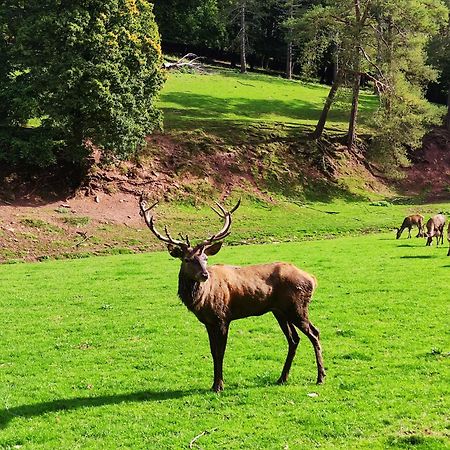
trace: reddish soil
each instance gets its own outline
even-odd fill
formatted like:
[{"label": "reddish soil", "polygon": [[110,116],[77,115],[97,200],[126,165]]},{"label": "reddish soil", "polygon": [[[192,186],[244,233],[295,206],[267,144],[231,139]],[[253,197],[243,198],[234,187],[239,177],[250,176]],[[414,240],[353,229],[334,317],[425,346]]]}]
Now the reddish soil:
[{"label": "reddish soil", "polygon": [[407,196],[422,196],[426,201],[430,202],[442,200],[448,200],[450,197],[450,132],[443,129],[436,129],[425,137],[423,148],[415,152],[412,156],[413,163],[410,168],[405,169],[406,178],[400,183],[400,188]]}]

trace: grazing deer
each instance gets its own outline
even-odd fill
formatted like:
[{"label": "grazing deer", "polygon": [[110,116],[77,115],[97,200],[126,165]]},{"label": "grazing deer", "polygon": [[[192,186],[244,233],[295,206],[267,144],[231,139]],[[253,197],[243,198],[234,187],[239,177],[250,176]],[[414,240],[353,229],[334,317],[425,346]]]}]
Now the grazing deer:
[{"label": "grazing deer", "polygon": [[300,339],[295,326],[308,337],[314,348],[318,372],[317,379],[318,384],[323,382],[325,375],[318,329],[308,320],[308,306],[317,283],[314,277],[291,264],[279,262],[242,267],[222,265],[207,266],[207,257],[217,254],[223,243],[223,239],[229,235],[233,212],[240,206],[240,200],[233,209],[228,211],[217,203],[219,210],[213,209],[224,221],[223,229],[195,246],[191,246],[188,237],[180,236],[182,240],[174,240],[165,226],[165,236],[155,228],[154,218],[149,212],[158,202],[147,208],[146,202],[141,197],[140,210],[148,227],[155,236],[166,244],[170,255],[181,260],[178,287],[178,295],[189,310],[195,314],[199,321],[205,325],[209,337],[210,347],[214,365],[214,381],[211,390],[218,392],[223,390],[223,378],[222,369],[230,321],[251,316],[258,316],[269,312],[273,313],[288,341],[288,353],[278,383],[282,384],[287,381],[291,365]]},{"label": "grazing deer", "polygon": [[439,213],[428,220],[426,226],[427,230],[426,234],[427,240],[426,245],[431,247],[432,243],[433,237],[436,237],[436,245],[439,246],[439,240],[441,240],[441,244],[443,244],[444,226],[445,226],[446,218],[443,214]]},{"label": "grazing deer", "polygon": [[408,238],[411,238],[411,230],[413,226],[418,226],[418,233],[416,237],[423,237],[423,222],[424,218],[421,214],[416,214],[405,217],[401,226],[401,227],[396,229],[397,232],[396,239],[400,238],[403,231],[407,228],[408,230]]}]

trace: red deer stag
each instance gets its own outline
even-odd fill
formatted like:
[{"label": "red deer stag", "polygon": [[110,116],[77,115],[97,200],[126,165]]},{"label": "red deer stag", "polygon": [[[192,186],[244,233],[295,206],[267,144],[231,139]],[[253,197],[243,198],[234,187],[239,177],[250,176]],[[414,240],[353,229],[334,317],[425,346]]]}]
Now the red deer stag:
[{"label": "red deer stag", "polygon": [[439,213],[428,220],[426,226],[427,230],[426,234],[427,240],[426,245],[431,247],[432,243],[433,237],[436,237],[436,245],[439,246],[439,240],[441,240],[441,244],[443,244],[443,239],[444,229],[446,218],[443,214]]},{"label": "red deer stag", "polygon": [[212,390],[216,392],[223,390],[223,378],[222,369],[230,321],[251,316],[258,316],[269,312],[273,313],[288,341],[288,353],[278,383],[282,384],[287,381],[291,365],[300,339],[295,327],[301,330],[310,340],[314,348],[318,372],[317,379],[318,384],[323,382],[325,375],[318,329],[308,320],[308,306],[317,283],[314,277],[291,264],[280,262],[242,267],[222,265],[207,266],[207,257],[217,254],[223,243],[223,239],[229,235],[233,212],[239,207],[240,200],[230,212],[217,203],[219,210],[213,209],[223,220],[224,224],[221,230],[195,246],[191,246],[188,237],[180,236],[182,240],[173,239],[166,226],[164,236],[155,228],[154,219],[150,211],[158,202],[148,208],[141,196],[140,209],[148,227],[155,236],[166,244],[170,255],[181,260],[178,287],[178,295],[189,310],[194,313],[199,321],[205,325],[209,338],[214,367],[214,379]]},{"label": "red deer stag", "polygon": [[411,230],[413,226],[418,226],[418,233],[416,237],[423,237],[423,222],[424,218],[421,214],[416,214],[405,217],[401,226],[401,227],[396,229],[397,233],[396,238],[399,239],[403,231],[407,228],[408,230],[408,238],[411,238]]}]

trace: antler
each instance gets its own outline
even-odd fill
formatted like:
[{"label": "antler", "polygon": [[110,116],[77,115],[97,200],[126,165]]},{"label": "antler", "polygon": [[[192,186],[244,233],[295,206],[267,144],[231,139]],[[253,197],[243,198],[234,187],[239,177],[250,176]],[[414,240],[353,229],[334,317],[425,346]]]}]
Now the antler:
[{"label": "antler", "polygon": [[[142,195],[141,195],[139,204],[141,213],[143,216],[148,227],[157,238],[166,243],[178,246],[185,248],[187,248],[191,245],[179,240],[177,240],[172,238],[166,226],[164,228],[166,236],[162,235],[154,226],[154,217],[148,212],[153,208],[160,202],[156,201],[152,206],[148,207],[147,208],[147,204]],[[186,242],[189,242],[187,236],[186,237]]]},{"label": "antler", "polygon": [[213,211],[217,213],[224,221],[224,225],[222,229],[217,233],[211,236],[207,239],[200,243],[195,247],[197,249],[204,246],[211,244],[214,242],[221,240],[228,236],[230,233],[229,228],[230,230],[232,220],[231,216],[233,212],[237,210],[241,202],[240,198],[236,205],[229,211],[225,210],[222,205],[217,202],[215,202],[220,211],[219,211],[212,207]]}]

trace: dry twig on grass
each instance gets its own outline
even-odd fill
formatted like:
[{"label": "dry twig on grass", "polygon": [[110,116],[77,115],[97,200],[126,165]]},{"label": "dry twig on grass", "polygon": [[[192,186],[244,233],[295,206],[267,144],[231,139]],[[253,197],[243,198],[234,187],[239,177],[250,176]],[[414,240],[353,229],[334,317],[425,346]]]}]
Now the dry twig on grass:
[{"label": "dry twig on grass", "polygon": [[194,445],[199,438],[207,434],[209,434],[213,432],[217,431],[218,428],[214,428],[210,430],[206,430],[201,433],[193,438],[190,442],[189,447],[191,450],[194,446]]}]

